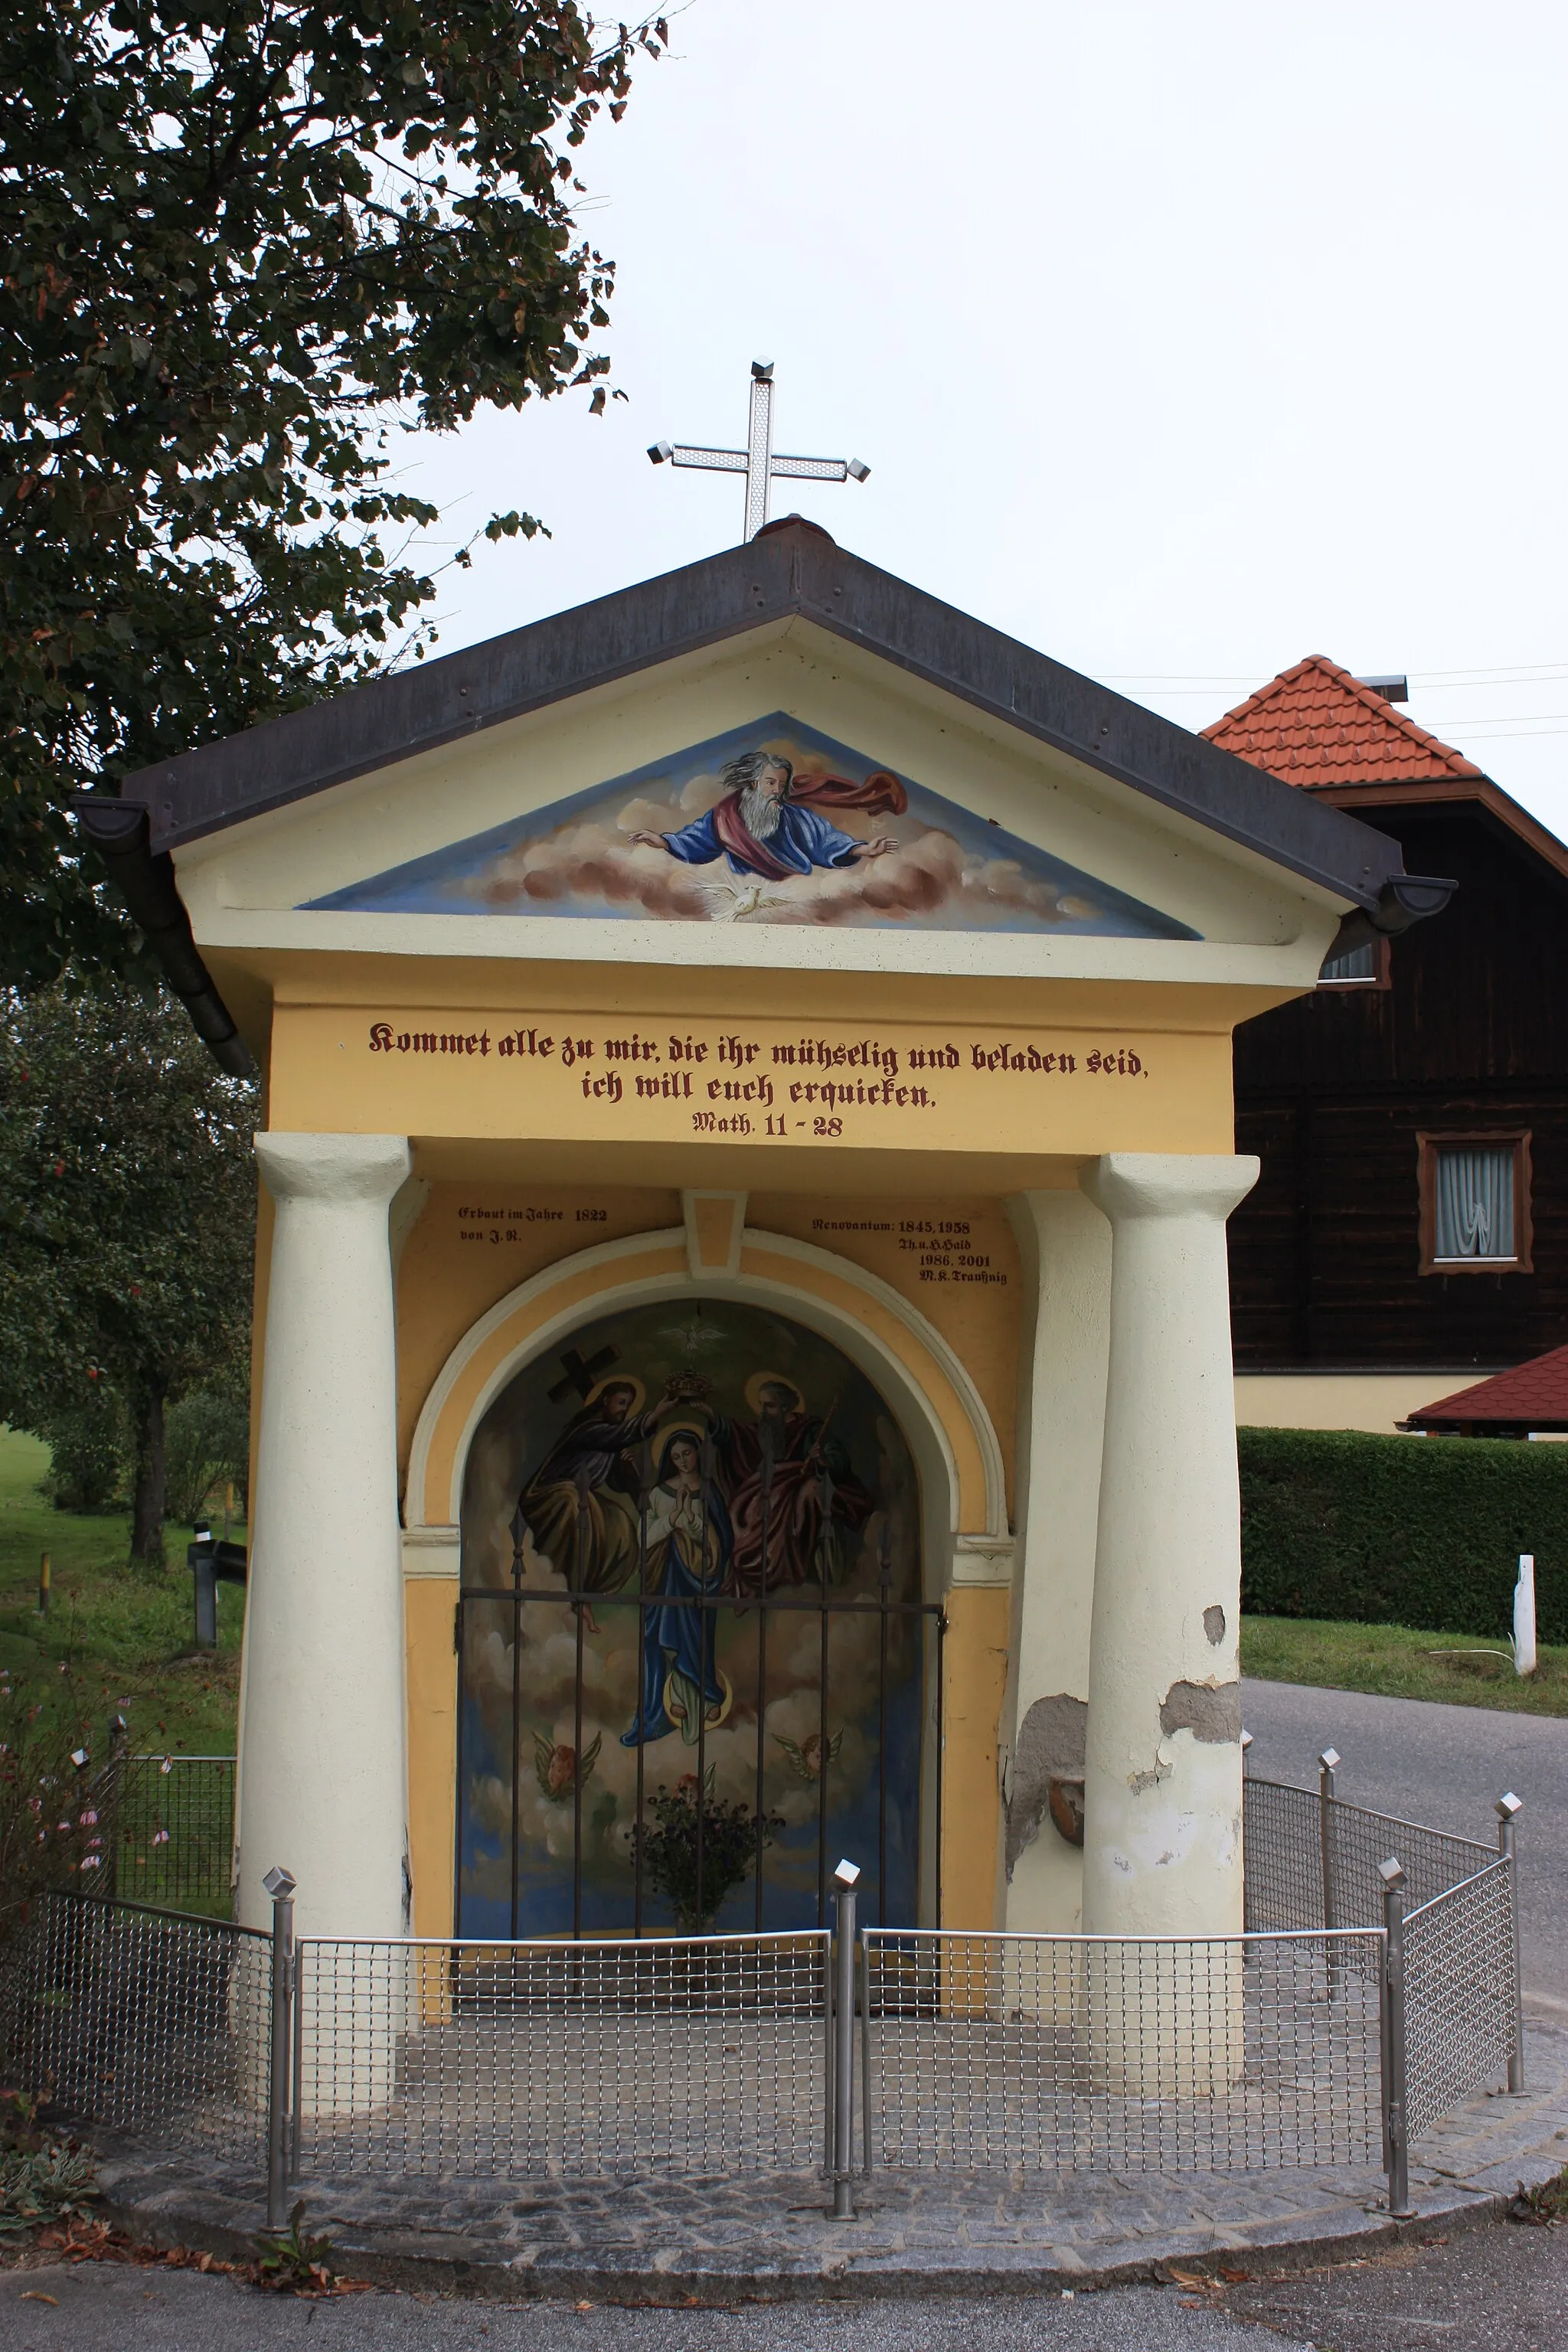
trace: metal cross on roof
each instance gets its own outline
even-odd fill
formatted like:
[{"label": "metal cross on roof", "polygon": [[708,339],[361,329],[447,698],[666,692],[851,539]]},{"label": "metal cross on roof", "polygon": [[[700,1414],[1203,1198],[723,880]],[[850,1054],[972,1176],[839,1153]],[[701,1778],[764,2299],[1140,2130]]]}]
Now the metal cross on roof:
[{"label": "metal cross on roof", "polygon": [[775,455],[773,448],[773,362],[757,358],[752,364],[748,443],[744,450],[657,442],[647,450],[651,462],[742,474],[745,479],[745,541],[753,538],[768,521],[770,481],[775,478],[836,482],[866,480],[870,468],[861,461]]}]

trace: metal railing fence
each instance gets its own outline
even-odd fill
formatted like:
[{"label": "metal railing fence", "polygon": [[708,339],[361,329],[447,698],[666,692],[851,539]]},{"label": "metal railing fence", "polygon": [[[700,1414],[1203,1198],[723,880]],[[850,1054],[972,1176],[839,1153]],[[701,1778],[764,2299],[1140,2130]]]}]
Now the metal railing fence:
[{"label": "metal railing fence", "polygon": [[1342,1803],[1328,1759],[1318,1791],[1249,1780],[1246,1787],[1247,1918],[1241,1936],[1184,1940],[873,1928],[855,1937],[852,1869],[839,1868],[840,1939],[830,1932],[531,1942],[293,1939],[289,1874],[271,1872],[272,1934],[100,1895],[60,1892],[42,1899],[0,1968],[0,2042],[11,2078],[72,2119],[178,2150],[216,2149],[265,2161],[269,2213],[282,2220],[290,2173],[594,2176],[820,2171],[832,2180],[834,2211],[848,2212],[855,2172],[877,2168],[1251,2171],[1384,2159],[1392,2210],[1406,2210],[1409,2143],[1481,2089],[1523,2087],[1512,1796],[1500,1801],[1499,1850]]},{"label": "metal railing fence", "polygon": [[868,2168],[1245,2171],[1378,2161],[1383,2137],[1379,1995],[1381,1929],[1187,1940],[868,1930],[864,1939],[864,2099]]},{"label": "metal railing fence", "polygon": [[786,1934],[530,1943],[300,1941],[298,1960],[294,2093],[298,2164],[314,2173],[610,2174],[626,2169],[688,2174],[810,2170],[825,2162],[831,2027],[827,1933],[813,1930]]},{"label": "metal railing fence", "polygon": [[0,1976],[0,2035],[11,2076],[75,2121],[153,2138],[167,2149],[264,2155],[272,2024],[270,1936],[216,1920],[73,1894],[50,1894],[38,1898],[26,1932],[8,1949]]},{"label": "metal railing fence", "polygon": [[1498,1848],[1354,1806],[1333,1793],[1333,1767],[1326,1767],[1318,1791],[1247,1777],[1244,1785],[1246,1923],[1248,1931],[1267,1932],[1371,1925],[1380,1919],[1383,1888],[1379,1866],[1394,1849],[1405,1874],[1407,1903],[1421,1905],[1496,1862]]},{"label": "metal railing fence", "polygon": [[[1249,1776],[1244,1783],[1245,1925],[1249,1933],[1291,1932],[1325,1927],[1319,1849],[1320,1805],[1316,1791],[1263,1781]],[[1375,1907],[1361,1924],[1374,1924],[1381,1915]]]},{"label": "metal railing fence", "polygon": [[1403,1963],[1407,2038],[1405,2113],[1407,2136],[1415,2139],[1479,2091],[1500,2086],[1510,2077],[1514,2059],[1519,2010],[1514,1962],[1514,1885],[1511,1860],[1507,1855],[1491,1859],[1489,1866],[1405,1915]]},{"label": "metal railing fence", "polygon": [[231,1900],[236,1763],[232,1756],[164,1756],[113,1754],[96,1781],[95,1797],[104,1831],[105,1892],[123,1900],[173,1909],[227,1912]]}]

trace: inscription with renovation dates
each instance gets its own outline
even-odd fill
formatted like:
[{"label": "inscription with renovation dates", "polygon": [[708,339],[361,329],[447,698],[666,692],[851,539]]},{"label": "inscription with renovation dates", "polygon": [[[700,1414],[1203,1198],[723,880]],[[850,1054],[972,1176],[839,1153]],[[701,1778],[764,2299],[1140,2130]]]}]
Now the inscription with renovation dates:
[{"label": "inscription with renovation dates", "polygon": [[973,1238],[969,1219],[851,1219],[817,1216],[812,1219],[812,1232],[825,1237],[844,1233],[871,1233],[892,1237],[906,1270],[912,1270],[921,1283],[1007,1286],[1007,1271],[995,1267],[990,1254],[980,1249]]}]

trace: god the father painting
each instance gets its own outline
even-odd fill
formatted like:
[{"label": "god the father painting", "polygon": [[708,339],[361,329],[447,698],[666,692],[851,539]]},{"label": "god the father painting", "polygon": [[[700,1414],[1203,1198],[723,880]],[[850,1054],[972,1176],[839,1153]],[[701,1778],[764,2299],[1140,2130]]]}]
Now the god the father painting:
[{"label": "god the father painting", "polygon": [[[731,1302],[643,1306],[595,1324],[516,1376],[486,1413],[470,1450],[464,1499],[458,1904],[464,1935],[584,1932],[815,1925],[826,1869],[843,1850],[863,1857],[871,1916],[913,1925],[919,1901],[921,1728],[931,1663],[920,1601],[919,1486],[904,1436],[872,1383],[829,1342],[775,1314]],[[683,1846],[705,1843],[696,1886]]]},{"label": "god the father painting", "polygon": [[779,711],[310,903],[322,909],[400,912],[1054,932],[1166,938],[1193,936],[1185,927],[877,761],[784,713]]}]

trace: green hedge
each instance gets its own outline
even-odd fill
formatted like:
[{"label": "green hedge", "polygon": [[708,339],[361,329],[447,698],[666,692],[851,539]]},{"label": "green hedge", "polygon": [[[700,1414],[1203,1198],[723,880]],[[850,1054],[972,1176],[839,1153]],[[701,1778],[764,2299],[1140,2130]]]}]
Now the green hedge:
[{"label": "green hedge", "polygon": [[1518,1554],[1535,1554],[1539,1639],[1568,1643],[1568,1445],[1254,1428],[1239,1430],[1244,1611],[1261,1614],[1390,1623],[1498,1639],[1510,1633]]}]

